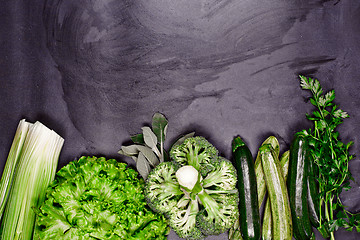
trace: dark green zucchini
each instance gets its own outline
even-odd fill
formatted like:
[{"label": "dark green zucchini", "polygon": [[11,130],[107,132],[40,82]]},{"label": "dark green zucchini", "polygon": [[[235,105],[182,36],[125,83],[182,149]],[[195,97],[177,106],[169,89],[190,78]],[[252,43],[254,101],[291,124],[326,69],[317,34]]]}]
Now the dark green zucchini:
[{"label": "dark green zucchini", "polygon": [[300,134],[296,134],[291,144],[290,149],[289,170],[287,182],[293,225],[294,238],[298,240],[303,240],[310,239],[313,234],[312,228],[309,217],[308,202],[307,198],[308,194],[307,180],[308,176],[308,166],[309,162],[310,150],[305,137]]},{"label": "dark green zucchini", "polygon": [[240,214],[239,219],[239,223],[242,236],[244,240],[257,240],[261,238],[261,226],[258,202],[257,189],[256,177],[255,173],[254,162],[252,155],[249,149],[240,137],[234,137],[232,144],[232,149],[234,165],[237,171],[238,179],[238,183],[237,183],[239,194],[239,210]]},{"label": "dark green zucchini", "polygon": [[308,170],[307,186],[308,190],[308,201],[309,215],[310,221],[312,225],[313,226],[317,228],[320,224],[319,219],[320,210],[319,212],[319,197],[318,199],[319,193],[318,184],[316,178],[318,174],[317,173],[317,167],[312,158],[309,159]]}]

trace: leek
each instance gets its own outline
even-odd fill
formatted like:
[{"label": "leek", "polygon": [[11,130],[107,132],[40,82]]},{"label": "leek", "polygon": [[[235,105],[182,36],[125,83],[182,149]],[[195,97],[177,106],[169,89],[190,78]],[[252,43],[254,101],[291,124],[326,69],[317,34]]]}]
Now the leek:
[{"label": "leek", "polygon": [[[16,164],[15,171],[3,218],[1,225],[1,239],[13,240],[21,239],[28,240],[32,238],[35,220],[35,211],[44,200],[47,187],[54,178],[61,149],[64,143],[64,139],[41,123],[37,122],[33,124],[30,123]],[[14,142],[19,141],[15,138]]]},{"label": "leek", "polygon": [[20,156],[20,155],[28,129],[31,124],[27,122],[24,119],[19,122],[9,153],[2,175],[0,182],[0,220],[3,214],[8,195],[10,191],[11,182],[12,182],[15,170],[16,165]]}]

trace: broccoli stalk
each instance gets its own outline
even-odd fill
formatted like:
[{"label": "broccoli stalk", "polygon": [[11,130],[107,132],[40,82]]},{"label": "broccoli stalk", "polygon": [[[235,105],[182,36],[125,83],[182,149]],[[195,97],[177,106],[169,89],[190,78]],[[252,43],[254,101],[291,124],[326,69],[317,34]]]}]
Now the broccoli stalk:
[{"label": "broccoli stalk", "polygon": [[218,150],[203,137],[191,137],[186,139],[183,143],[173,146],[170,152],[172,162],[165,162],[161,163],[151,171],[147,179],[145,189],[145,195],[150,207],[156,211],[164,213],[169,220],[169,224],[173,229],[181,238],[194,239],[200,239],[207,235],[211,235],[223,233],[233,225],[238,215],[238,193],[236,187],[237,178],[235,169],[231,162],[224,158],[218,156]]},{"label": "broccoli stalk", "polygon": [[199,204],[196,199],[192,200],[186,196],[181,200],[183,201],[179,201],[180,205],[178,208],[174,208],[171,212],[170,219],[170,225],[178,235],[183,238],[192,239],[200,239],[204,237],[203,233],[196,227],[197,221],[196,217],[199,210]]}]

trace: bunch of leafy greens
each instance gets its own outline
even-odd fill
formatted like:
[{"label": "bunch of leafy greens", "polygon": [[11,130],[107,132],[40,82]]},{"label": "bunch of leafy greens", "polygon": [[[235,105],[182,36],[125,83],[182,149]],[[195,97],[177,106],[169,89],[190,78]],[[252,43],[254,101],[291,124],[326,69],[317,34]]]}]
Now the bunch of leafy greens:
[{"label": "bunch of leafy greens", "polygon": [[160,214],[155,213],[148,208],[144,196],[144,179],[138,178],[138,174],[134,169],[128,168],[126,164],[118,162],[113,159],[106,160],[105,158],[87,157],[82,157],[79,159],[71,162],[58,171],[54,180],[47,190],[45,201],[36,211],[37,216],[35,225],[34,236],[34,240],[61,239],[139,239],[166,239],[169,229],[165,218]]},{"label": "bunch of leafy greens", "polygon": [[142,133],[132,136],[131,139],[134,144],[127,146],[122,146],[119,152],[121,154],[130,157],[135,161],[137,170],[144,179],[146,179],[151,169],[158,165],[160,162],[164,162],[168,157],[167,153],[164,149],[164,145],[168,126],[168,121],[163,114],[159,113],[154,113],[152,120],[152,124],[151,128],[147,126],[142,127]]},{"label": "bunch of leafy greens", "polygon": [[348,163],[354,157],[349,152],[349,148],[352,144],[352,141],[346,144],[341,141],[339,137],[339,133],[336,129],[338,125],[342,123],[344,119],[350,117],[347,113],[338,108],[333,102],[335,98],[335,94],[334,90],[328,92],[323,95],[323,90],[318,80],[301,76],[300,77],[302,89],[311,91],[312,95],[310,99],[311,104],[318,109],[306,117],[314,123],[313,129],[305,130],[303,132],[308,138],[313,158],[318,168],[319,174],[318,180],[320,197],[319,196],[320,215],[320,225],[318,229],[324,237],[328,237],[326,233],[330,233],[331,239],[334,239],[334,231],[341,227],[351,231],[355,228],[360,233],[360,215],[352,213],[346,210],[340,198],[341,190],[350,188],[349,181],[353,179],[348,168]]}]

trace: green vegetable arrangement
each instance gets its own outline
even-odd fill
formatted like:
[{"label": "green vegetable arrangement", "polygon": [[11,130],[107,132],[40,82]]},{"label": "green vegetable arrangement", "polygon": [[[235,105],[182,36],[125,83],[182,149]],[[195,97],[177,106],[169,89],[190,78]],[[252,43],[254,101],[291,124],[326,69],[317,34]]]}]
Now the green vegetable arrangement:
[{"label": "green vegetable arrangement", "polygon": [[170,151],[170,157],[172,161],[162,162],[153,169],[148,176],[145,187],[145,195],[148,202],[152,209],[163,214],[169,219],[169,223],[172,228],[181,238],[194,239],[201,239],[208,235],[216,235],[227,231],[234,223],[238,215],[238,192],[236,188],[237,177],[235,169],[231,162],[219,156],[217,149],[204,138],[198,136],[196,137],[189,137],[173,145]]},{"label": "green vegetable arrangement", "polygon": [[71,162],[58,171],[54,180],[47,190],[45,202],[36,210],[37,215],[34,234],[34,240],[66,239],[70,240],[83,239],[127,239],[131,240],[156,239],[165,239],[169,231],[166,219],[160,214],[155,213],[147,207],[144,195],[144,180],[138,177],[138,172],[113,159],[90,157],[82,157],[79,159]]},{"label": "green vegetable arrangement", "polygon": [[349,212],[343,204],[340,197],[342,190],[350,188],[349,181],[353,179],[348,167],[353,157],[349,152],[352,141],[346,144],[342,142],[336,129],[348,115],[334,104],[335,94],[334,90],[324,94],[318,80],[300,76],[301,88],[311,92],[310,103],[317,108],[306,118],[313,122],[313,128],[296,133],[289,149],[280,155],[280,145],[275,136],[268,137],[259,148],[255,162],[249,149],[240,137],[235,137],[232,144],[233,162],[221,157],[217,149],[205,138],[190,133],[179,138],[167,152],[164,147],[169,121],[160,113],[155,113],[152,118],[151,126],[144,126],[141,133],[130,137],[133,144],[121,147],[119,154],[130,157],[135,162],[136,170],[118,161],[101,157],[82,157],[66,165],[55,174],[58,159],[64,140],[54,132],[38,122],[31,124],[24,120],[20,121],[0,182],[0,195],[1,239],[67,240],[104,239],[110,240],[121,239],[137,240],[154,239],[166,239],[171,227],[179,237],[189,239],[202,239],[210,235],[216,235],[229,231],[229,240],[270,239],[282,240],[294,238],[298,240],[314,239],[313,227],[317,228],[324,238],[336,239],[334,232],[339,228],[360,231],[360,215]]}]

